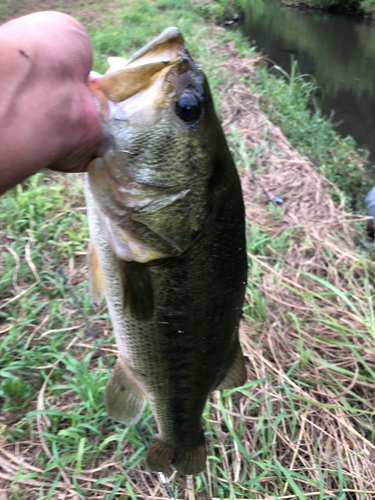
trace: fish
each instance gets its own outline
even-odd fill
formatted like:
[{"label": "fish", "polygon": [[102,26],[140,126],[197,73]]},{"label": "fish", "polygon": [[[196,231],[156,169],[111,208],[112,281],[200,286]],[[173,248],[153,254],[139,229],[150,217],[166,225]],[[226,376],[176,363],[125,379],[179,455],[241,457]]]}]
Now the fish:
[{"label": "fish", "polygon": [[106,74],[92,76],[89,84],[103,120],[107,144],[102,156],[92,161],[86,174],[85,188],[90,238],[88,254],[90,300],[99,305],[105,296],[118,350],[118,359],[106,388],[105,405],[108,416],[126,425],[137,424],[148,400],[157,425],[157,431],[147,451],[146,462],[150,470],[163,471],[172,466],[180,473],[194,475],[205,469],[207,452],[202,422],[203,411],[210,392],[242,386],[246,380],[246,368],[239,340],[239,323],[242,312],[247,274],[244,203],[238,174],[215,110],[207,79],[188,52],[182,35],[177,28],[170,27],[128,59],[109,58],[110,68]]}]

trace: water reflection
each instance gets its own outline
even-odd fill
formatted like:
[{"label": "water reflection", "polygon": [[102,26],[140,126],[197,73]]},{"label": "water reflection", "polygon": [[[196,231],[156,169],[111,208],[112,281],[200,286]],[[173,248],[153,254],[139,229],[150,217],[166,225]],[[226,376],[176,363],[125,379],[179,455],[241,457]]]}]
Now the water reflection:
[{"label": "water reflection", "polygon": [[344,121],[337,129],[343,136],[352,135],[360,146],[369,148],[371,152],[371,160],[375,161],[375,94],[374,90],[375,76],[375,27],[369,22],[342,15],[297,10],[281,7],[277,0],[248,0],[243,25],[243,30],[250,40],[276,63],[289,72],[291,55],[298,60],[301,72],[313,75],[324,92],[323,108],[324,114],[330,114],[331,110],[335,111],[334,121]]}]

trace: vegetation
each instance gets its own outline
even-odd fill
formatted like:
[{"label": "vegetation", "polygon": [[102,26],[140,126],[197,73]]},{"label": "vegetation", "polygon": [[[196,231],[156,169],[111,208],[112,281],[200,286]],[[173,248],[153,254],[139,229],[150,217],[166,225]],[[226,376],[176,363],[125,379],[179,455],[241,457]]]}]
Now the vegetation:
[{"label": "vegetation", "polygon": [[[247,359],[249,383],[238,391],[214,393],[204,413],[209,449],[208,470],[195,478],[186,478],[170,471],[168,477],[172,490],[180,498],[329,499],[364,499],[373,494],[375,374],[374,268],[365,251],[356,249],[353,240],[357,234],[349,216],[332,204],[332,193],[342,205],[353,206],[363,161],[350,140],[340,140],[319,113],[306,110],[315,88],[295,71],[289,76],[272,74],[266,68],[254,70],[254,62],[259,59],[240,36],[209,24],[217,15],[230,15],[239,5],[233,2],[152,0],[107,0],[102,3],[69,1],[49,3],[48,7],[67,11],[83,20],[94,43],[96,71],[105,71],[107,55],[127,55],[169,25],[177,25],[183,31],[190,49],[207,74],[242,177],[249,227],[249,277],[241,338]],[[42,172],[0,199],[0,439],[0,487],[11,500],[74,498],[90,499],[168,498],[157,476],[144,468],[145,446],[136,429],[115,424],[105,414],[103,396],[109,372],[95,346],[71,292],[77,296],[102,349],[112,366],[117,353],[105,307],[93,310],[88,297],[85,255],[88,240],[81,177]],[[0,0],[3,16],[19,15],[39,6],[38,0],[29,4]],[[156,432],[152,414],[147,408],[140,426],[148,439]],[[284,130],[299,153],[289,145],[278,129],[263,114],[262,109]],[[269,202],[265,193],[285,199],[281,207]],[[329,181],[316,173],[308,158]]]},{"label": "vegetation", "polygon": [[342,13],[351,15],[362,16],[373,18],[375,13],[375,4],[374,0],[310,0],[307,2],[301,2],[297,0],[285,0],[283,3],[290,6],[298,6],[303,5],[305,8],[306,4],[311,8],[322,10],[333,13]]},{"label": "vegetation", "polygon": [[[375,33],[370,23],[359,23],[345,16],[328,15],[322,12],[308,13],[294,9],[281,8],[280,3],[272,0],[244,0],[243,28],[252,37],[253,26],[260,26],[262,32],[268,32],[267,40],[275,46],[280,38],[292,49],[298,48],[299,54],[304,54],[304,58],[312,58],[314,62],[314,74],[318,82],[324,82],[324,86],[330,93],[335,94],[340,91],[355,91],[362,95],[366,93],[373,97],[374,90],[372,82],[375,78]],[[349,42],[337,41],[343,32]]]},{"label": "vegetation", "polygon": [[317,88],[316,82],[309,76],[300,74],[297,61],[293,61],[291,75],[276,66],[270,71],[265,65],[257,71],[254,82],[254,87],[260,98],[261,107],[273,122],[279,125],[295,148],[313,162],[317,170],[335,186],[334,200],[339,203],[345,198],[344,205],[351,210],[363,211],[365,195],[372,186],[373,182],[369,172],[365,169],[367,152],[357,150],[355,142],[350,136],[342,138],[337,134],[331,121],[322,115],[315,95]]}]

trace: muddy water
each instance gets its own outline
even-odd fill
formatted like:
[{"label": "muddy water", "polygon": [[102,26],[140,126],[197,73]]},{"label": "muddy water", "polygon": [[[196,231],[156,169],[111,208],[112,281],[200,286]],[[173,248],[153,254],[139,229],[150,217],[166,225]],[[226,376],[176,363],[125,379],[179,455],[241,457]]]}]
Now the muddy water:
[{"label": "muddy water", "polygon": [[[248,0],[242,30],[253,44],[275,63],[290,73],[291,56],[299,62],[301,72],[314,75],[323,92],[322,107],[325,116],[334,113],[333,122],[340,122],[336,130],[343,136],[350,135],[355,138],[359,146],[369,148],[371,162],[375,164],[375,25],[370,22],[343,15],[306,11],[282,7],[277,0]],[[375,166],[373,169],[375,179]]]}]

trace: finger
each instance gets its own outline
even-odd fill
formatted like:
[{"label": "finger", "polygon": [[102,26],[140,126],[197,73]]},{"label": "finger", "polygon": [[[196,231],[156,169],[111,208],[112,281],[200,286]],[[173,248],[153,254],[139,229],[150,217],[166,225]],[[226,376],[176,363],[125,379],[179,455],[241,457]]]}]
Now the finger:
[{"label": "finger", "polygon": [[85,81],[92,66],[92,49],[89,37],[85,29],[81,23],[69,15],[57,12],[47,11],[30,14],[8,22],[1,26],[1,38],[4,43],[11,42],[18,51],[18,54],[14,53],[14,57],[19,54],[33,62],[38,61],[38,70],[40,71],[52,69],[56,77],[64,77],[73,76],[81,81]]}]

